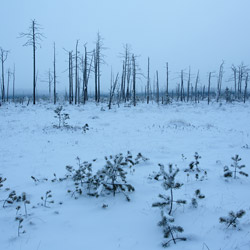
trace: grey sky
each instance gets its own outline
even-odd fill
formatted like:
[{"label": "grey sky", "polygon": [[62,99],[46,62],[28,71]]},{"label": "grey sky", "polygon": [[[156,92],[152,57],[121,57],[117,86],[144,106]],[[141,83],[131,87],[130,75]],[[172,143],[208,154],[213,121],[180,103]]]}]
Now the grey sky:
[{"label": "grey sky", "polygon": [[[16,64],[17,89],[31,89],[32,83],[32,48],[22,46],[26,39],[17,39],[19,33],[27,31],[31,19],[36,19],[38,23],[42,25],[44,34],[47,38],[42,42],[42,48],[38,50],[37,61],[40,79],[48,68],[52,68],[53,42],[56,42],[58,63],[57,68],[59,79],[59,90],[67,89],[67,72],[63,72],[67,67],[67,56],[62,48],[74,49],[76,39],[80,39],[80,50],[83,51],[83,44],[87,42],[89,50],[93,49],[97,31],[104,37],[104,45],[108,48],[105,52],[107,65],[103,66],[103,73],[102,80],[105,90],[108,90],[111,65],[114,71],[121,71],[121,61],[118,55],[122,52],[123,44],[128,43],[132,46],[132,50],[135,54],[140,55],[139,61],[142,71],[146,72],[147,57],[151,57],[151,77],[152,81],[155,70],[159,70],[161,84],[163,88],[165,77],[165,62],[169,62],[171,73],[171,87],[175,87],[177,80],[173,78],[177,76],[176,72],[191,66],[193,74],[200,69],[204,81],[208,71],[217,70],[223,58],[226,64],[225,68],[229,74],[231,64],[249,63],[250,30],[249,26],[250,22],[250,0],[141,0],[66,0],[2,0],[0,20],[1,24],[1,33],[0,46],[12,51],[6,64],[6,69]],[[38,82],[38,91],[47,88],[46,83]],[[145,80],[143,78],[140,86],[144,85]],[[93,83],[91,79],[90,84],[93,91]],[[223,83],[224,87],[230,83]]]}]

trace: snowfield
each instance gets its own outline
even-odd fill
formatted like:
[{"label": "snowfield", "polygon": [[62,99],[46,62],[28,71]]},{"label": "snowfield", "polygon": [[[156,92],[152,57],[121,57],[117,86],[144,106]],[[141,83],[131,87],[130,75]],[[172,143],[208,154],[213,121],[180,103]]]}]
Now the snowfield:
[{"label": "snowfield", "polygon": [[[69,113],[70,119],[66,122],[75,129],[55,128],[58,123],[54,111],[57,106],[41,102],[36,105],[7,104],[0,107],[0,174],[7,179],[0,190],[0,250],[66,250],[70,249],[93,250],[152,250],[163,249],[161,245],[164,241],[162,228],[157,225],[161,218],[160,209],[152,207],[152,203],[159,201],[159,193],[169,195],[163,188],[160,181],[149,179],[149,175],[159,170],[158,162],[166,166],[170,163],[176,164],[180,171],[176,178],[185,185],[175,192],[173,197],[188,200],[186,205],[174,205],[173,215],[176,224],[183,227],[184,231],[181,235],[188,239],[184,242],[171,243],[169,249],[196,250],[250,250],[250,177],[241,176],[237,179],[224,179],[223,174],[223,167],[232,163],[232,157],[238,154],[242,159],[241,163],[246,165],[244,171],[250,174],[250,104],[236,103],[212,103],[209,107],[206,103],[194,104],[180,104],[174,103],[168,106],[140,104],[136,107],[114,106],[109,111],[106,104],[97,105],[93,103],[79,106],[64,104],[64,112]],[[104,157],[121,153],[125,154],[130,150],[134,158],[139,152],[150,160],[136,165],[134,173],[127,169],[127,181],[135,187],[135,192],[128,194],[132,201],[128,202],[123,194],[95,197],[90,197],[84,194],[75,200],[67,191],[74,188],[74,182],[70,180],[51,182],[55,173],[57,178],[64,177],[67,172],[65,167],[69,165],[77,168],[76,156],[83,161],[97,160],[93,163],[94,172],[105,165]],[[28,217],[24,216],[23,229],[27,232],[18,236],[18,223],[15,219],[17,211],[16,206],[22,206],[18,213],[25,215],[23,203],[8,204],[3,209],[3,201],[13,189],[19,194],[25,191],[30,202],[27,206]],[[194,159],[195,151],[201,156],[199,167],[207,171],[207,177],[202,181],[196,180],[194,175],[187,176],[184,171]],[[242,208],[247,212],[239,221],[239,226],[235,228],[219,223],[219,217],[228,215],[231,210],[236,212]],[[51,190],[53,202],[49,208],[39,205],[47,190]],[[196,189],[200,189],[205,198],[199,201],[196,209],[190,204]],[[82,126],[89,124],[89,129],[84,133]],[[31,177],[33,176],[41,181],[36,183]],[[107,207],[103,208],[104,203]]]}]

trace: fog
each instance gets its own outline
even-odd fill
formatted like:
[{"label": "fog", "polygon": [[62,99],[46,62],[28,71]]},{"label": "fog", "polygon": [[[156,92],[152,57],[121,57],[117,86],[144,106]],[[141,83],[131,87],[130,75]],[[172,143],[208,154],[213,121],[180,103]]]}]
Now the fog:
[{"label": "fog", "polygon": [[[58,86],[58,91],[63,91],[68,88],[67,71],[67,54],[64,50],[74,50],[77,38],[79,41],[79,50],[83,53],[83,46],[86,42],[89,51],[93,50],[98,30],[104,39],[104,52],[106,64],[102,66],[102,84],[101,91],[107,91],[109,87],[111,66],[114,72],[122,71],[122,63],[119,54],[123,52],[123,45],[127,43],[131,45],[132,51],[137,57],[142,72],[146,75],[147,67],[147,56],[151,61],[150,75],[153,83],[155,71],[159,71],[161,89],[164,88],[165,78],[165,63],[169,62],[170,74],[170,88],[175,88],[178,81],[178,72],[183,69],[187,72],[190,65],[194,77],[199,68],[201,75],[201,83],[206,84],[208,71],[218,71],[220,63],[224,60],[226,72],[222,88],[233,85],[228,80],[230,76],[230,68],[232,64],[238,65],[242,62],[249,64],[250,31],[249,27],[250,19],[250,0],[156,0],[152,1],[146,0],[93,0],[89,1],[83,0],[55,0],[51,1],[45,0],[11,0],[5,1],[1,0],[0,28],[1,34],[0,45],[3,49],[11,50],[4,69],[16,67],[16,87],[22,94],[32,90],[32,47],[23,47],[26,38],[18,38],[20,32],[27,32],[31,20],[35,19],[42,26],[45,37],[37,51],[38,92],[42,93],[47,90],[47,84],[42,81],[45,77],[45,73],[48,69],[53,67],[53,42],[56,43]],[[142,75],[137,85],[139,89],[145,85],[146,81]],[[89,89],[93,91],[93,76],[89,83]],[[216,81],[214,77],[212,85],[216,87]]]}]

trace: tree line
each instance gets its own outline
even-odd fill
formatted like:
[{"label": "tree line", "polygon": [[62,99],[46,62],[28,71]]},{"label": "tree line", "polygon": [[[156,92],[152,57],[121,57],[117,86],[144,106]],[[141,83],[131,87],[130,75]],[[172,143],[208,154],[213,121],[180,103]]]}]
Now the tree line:
[{"label": "tree line", "polygon": [[[152,80],[150,69],[150,57],[147,61],[147,76],[143,74],[138,64],[137,56],[133,53],[130,46],[127,43],[121,56],[122,62],[122,68],[121,73],[114,74],[111,69],[110,88],[108,100],[108,105],[110,109],[113,102],[120,103],[131,103],[135,106],[138,101],[146,101],[147,105],[151,101],[164,104],[169,104],[174,100],[184,102],[193,102],[197,103],[206,100],[209,105],[212,100],[219,101],[224,98],[228,103],[234,100],[246,102],[248,98],[248,78],[249,68],[243,63],[237,66],[231,65],[232,77],[226,81],[233,81],[233,87],[223,89],[222,85],[224,77],[224,61],[220,64],[218,76],[213,72],[209,72],[207,78],[207,83],[201,83],[199,69],[193,78],[190,66],[188,72],[182,69],[177,79],[176,89],[169,89],[169,62],[166,63],[166,81],[160,89],[158,70],[156,71]],[[102,81],[101,83],[102,67],[105,63],[103,51],[105,50],[103,38],[98,31],[94,49],[88,51],[87,44],[84,44],[84,50],[81,55],[79,48],[79,40],[76,41],[74,50],[65,50],[68,60],[68,89],[65,94],[65,99],[71,104],[84,104],[90,99],[89,88],[89,79],[92,74],[94,77],[94,99],[98,104],[104,96],[101,92]],[[41,26],[33,19],[26,33],[20,33],[19,37],[26,39],[24,46],[31,46],[33,54],[33,81],[32,86],[33,92],[32,96],[33,104],[36,104],[36,94],[38,73],[36,66],[36,51],[45,37],[41,30]],[[5,64],[8,58],[10,51],[0,47],[1,77],[1,98],[2,102],[8,102],[10,98],[15,102],[15,66],[7,71],[7,81],[6,79]],[[53,48],[53,69],[49,69],[46,73],[46,80],[42,80],[48,83],[49,100],[52,100],[52,87],[53,89],[53,101],[56,105],[58,97],[56,89],[57,85],[56,62],[56,45],[54,41]],[[137,83],[138,79],[146,81],[145,88],[138,91]],[[211,87],[212,78],[216,83],[216,88]],[[12,84],[12,98],[9,91]]]}]

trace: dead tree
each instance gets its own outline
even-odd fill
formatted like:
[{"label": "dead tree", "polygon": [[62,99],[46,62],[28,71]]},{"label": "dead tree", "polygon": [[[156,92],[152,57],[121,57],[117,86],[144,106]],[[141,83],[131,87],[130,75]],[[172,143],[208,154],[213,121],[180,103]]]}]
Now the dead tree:
[{"label": "dead tree", "polygon": [[187,102],[189,102],[190,90],[191,75],[191,70],[189,66],[188,82],[187,85]]},{"label": "dead tree", "polygon": [[88,51],[87,53],[87,48],[85,44],[84,47],[84,58],[82,58],[82,62],[83,78],[83,89],[82,93],[83,97],[83,103],[85,104],[88,99],[88,83],[90,75],[92,68],[92,64],[94,56],[93,52],[92,54],[90,63],[88,63],[88,58],[90,53]]},{"label": "dead tree", "polygon": [[4,74],[4,64],[8,57],[8,55],[9,51],[5,50],[0,47],[0,58],[1,62],[2,74],[2,80],[1,87],[2,99],[3,103],[5,100],[5,89]]},{"label": "dead tree", "polygon": [[156,101],[159,106],[159,98],[160,100],[159,91],[159,82],[158,71],[156,71]]},{"label": "dead tree", "polygon": [[199,69],[198,71],[195,84],[195,103],[199,102],[198,101],[198,89],[199,75]]},{"label": "dead tree", "polygon": [[56,56],[55,45],[55,41],[54,44],[54,53],[53,68],[53,75],[54,89],[54,103],[55,105],[57,100],[56,87],[56,77],[57,79],[56,74]]},{"label": "dead tree", "polygon": [[169,95],[169,70],[168,61],[166,64],[166,100],[168,103]]},{"label": "dead tree", "polygon": [[12,89],[13,93],[12,94],[12,99],[14,103],[15,101],[15,65],[14,63],[13,71],[12,76],[13,74],[13,83],[12,81],[13,84]]},{"label": "dead tree", "polygon": [[69,71],[69,76],[68,74],[69,80],[69,104],[72,104],[73,100],[73,57],[72,53],[74,52],[70,51],[68,53],[69,57],[68,61],[69,65],[68,67]]},{"label": "dead tree", "polygon": [[247,73],[245,81],[245,85],[244,96],[244,104],[245,102],[247,97],[247,93],[248,81],[248,73]]},{"label": "dead tree", "polygon": [[231,68],[233,72],[234,86],[234,99],[237,99],[237,69],[233,64]]},{"label": "dead tree", "polygon": [[102,53],[100,52],[104,49],[103,44],[103,39],[98,31],[97,36],[96,44],[96,48],[94,51],[94,62],[95,68],[94,66],[95,78],[95,100],[98,102],[100,102],[100,89],[101,83],[100,84],[101,73],[100,66],[103,62],[104,63],[103,57],[104,57]]},{"label": "dead tree", "polygon": [[78,42],[79,42],[77,39],[76,45],[75,60],[75,105],[79,102],[78,97]]},{"label": "dead tree", "polygon": [[218,78],[217,83],[217,102],[219,102],[221,94],[222,82],[224,71],[224,61],[223,61],[220,66]]},{"label": "dead tree", "polygon": [[149,104],[149,93],[150,79],[150,71],[149,73],[150,69],[150,59],[148,56],[148,69],[147,73],[148,71],[147,76],[147,104]]},{"label": "dead tree", "polygon": [[8,74],[7,87],[7,103],[9,100],[9,89],[10,81],[11,73],[9,68],[8,70]]},{"label": "dead tree", "polygon": [[117,73],[116,77],[113,83],[113,77],[112,73],[113,74],[111,70],[111,80],[110,93],[109,102],[108,106],[110,110],[111,109],[112,101],[112,100],[114,96],[115,90],[117,86],[119,77],[119,73]]},{"label": "dead tree", "polygon": [[213,73],[209,72],[208,86],[208,106],[210,103],[210,94],[211,82],[211,78],[212,74]]},{"label": "dead tree", "polygon": [[181,94],[180,92],[181,96],[181,102],[185,101],[184,90],[184,73],[182,69],[181,74]]},{"label": "dead tree", "polygon": [[137,75],[136,68],[136,60],[134,54],[132,56],[132,69],[133,81],[132,79],[133,87],[133,105],[136,106],[136,73]]},{"label": "dead tree", "polygon": [[41,28],[39,24],[37,23],[35,19],[31,21],[31,24],[29,28],[27,33],[20,33],[20,38],[24,37],[28,39],[26,43],[22,46],[32,46],[33,52],[33,104],[37,103],[36,102],[36,54],[37,46],[40,46],[40,43],[44,37],[44,36],[41,32]]}]

